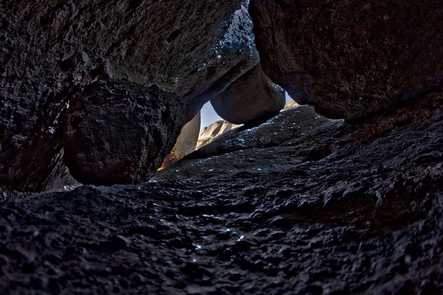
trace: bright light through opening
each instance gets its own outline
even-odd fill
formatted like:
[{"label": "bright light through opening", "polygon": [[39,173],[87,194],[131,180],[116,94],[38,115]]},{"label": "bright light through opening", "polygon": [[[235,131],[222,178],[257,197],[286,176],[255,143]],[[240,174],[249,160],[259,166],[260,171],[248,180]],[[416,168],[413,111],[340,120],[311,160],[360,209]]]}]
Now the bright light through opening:
[{"label": "bright light through opening", "polygon": [[[219,120],[223,120],[215,111],[212,106],[209,100],[202,108],[201,111],[201,129],[210,125],[215,122]],[[292,98],[289,96],[287,92],[285,92],[285,96],[286,102],[292,101]]]}]

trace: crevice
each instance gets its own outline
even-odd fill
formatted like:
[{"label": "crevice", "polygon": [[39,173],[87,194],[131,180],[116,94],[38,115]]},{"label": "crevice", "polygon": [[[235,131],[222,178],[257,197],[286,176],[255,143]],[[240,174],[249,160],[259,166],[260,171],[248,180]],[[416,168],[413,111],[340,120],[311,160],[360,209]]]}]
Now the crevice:
[{"label": "crevice", "polygon": [[180,35],[181,31],[182,30],[176,30],[168,36],[166,40],[169,43],[171,43]]}]

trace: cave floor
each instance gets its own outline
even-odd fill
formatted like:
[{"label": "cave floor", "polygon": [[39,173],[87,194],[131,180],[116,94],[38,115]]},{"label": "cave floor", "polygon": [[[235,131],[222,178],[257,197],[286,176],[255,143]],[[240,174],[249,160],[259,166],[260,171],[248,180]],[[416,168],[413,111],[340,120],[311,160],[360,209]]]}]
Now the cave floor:
[{"label": "cave floor", "polygon": [[443,123],[441,110],[432,110],[416,122],[400,124],[401,112],[390,116],[397,124],[374,125],[369,121],[353,125],[341,120],[332,120],[316,115],[311,108],[301,107],[283,113],[259,126],[247,127],[231,133],[162,172],[148,182],[138,185],[116,185],[108,187],[83,186],[71,191],[19,197],[4,192],[0,207],[0,294],[440,294],[443,287]]}]

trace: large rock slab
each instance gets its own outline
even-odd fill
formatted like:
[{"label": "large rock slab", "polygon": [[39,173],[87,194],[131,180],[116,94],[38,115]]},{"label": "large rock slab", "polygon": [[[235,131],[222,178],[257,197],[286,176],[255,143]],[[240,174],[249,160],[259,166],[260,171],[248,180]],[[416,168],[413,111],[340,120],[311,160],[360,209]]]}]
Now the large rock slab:
[{"label": "large rock slab", "polygon": [[[137,84],[149,91],[154,86],[165,92],[157,97],[157,108],[175,114],[181,111],[184,115],[171,136],[178,133],[184,121],[190,120],[210,97],[216,95],[258,62],[258,55],[253,43],[251,20],[240,0],[224,1],[82,1],[73,2],[59,1],[8,1],[0,4],[0,39],[2,50],[0,57],[0,65],[2,69],[0,93],[0,183],[13,189],[38,191],[45,189],[44,185],[55,170],[63,156],[62,145],[64,115],[72,98],[85,87],[98,81],[109,82],[111,89],[118,80],[126,80],[129,93],[140,92],[140,87],[133,91],[132,87]],[[176,105],[162,98],[169,97],[166,93],[176,94],[175,101],[184,106],[179,109],[168,109]],[[166,143],[161,141],[147,148],[155,150],[162,149],[159,145]],[[156,163],[163,153],[159,154],[149,161]],[[152,121],[145,121],[146,125],[157,125]],[[164,148],[172,149],[172,145]]]},{"label": "large rock slab", "polygon": [[261,63],[265,72],[272,80],[280,85],[299,103],[314,105],[319,113],[330,117],[350,119],[362,117],[424,94],[443,84],[443,61],[441,57],[443,45],[443,2],[439,0],[419,1],[410,0],[404,1],[391,0],[387,1],[333,1],[251,0],[250,11],[254,21],[257,47],[261,55]]},{"label": "large rock slab", "polygon": [[215,179],[229,177],[233,178],[241,174],[254,175],[269,175],[273,173],[279,173],[306,161],[317,161],[330,155],[336,140],[333,136],[346,129],[346,123],[342,120],[328,119],[318,114],[309,106],[300,106],[285,111],[263,123],[256,126],[245,125],[223,134],[208,144],[186,157],[169,170],[167,169],[156,175],[154,179],[160,180],[173,178],[184,180],[189,179],[198,180]]},{"label": "large rock slab", "polygon": [[229,122],[236,124],[242,124],[269,117],[278,113],[285,106],[285,94],[283,89],[271,81],[263,72],[259,63],[258,65],[230,84],[228,88],[217,96],[211,99],[211,103],[218,115]]}]

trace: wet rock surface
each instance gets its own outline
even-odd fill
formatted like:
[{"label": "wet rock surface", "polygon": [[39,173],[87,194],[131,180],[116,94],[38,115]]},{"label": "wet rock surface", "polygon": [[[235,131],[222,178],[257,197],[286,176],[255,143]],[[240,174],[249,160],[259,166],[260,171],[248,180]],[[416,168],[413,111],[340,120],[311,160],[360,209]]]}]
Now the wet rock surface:
[{"label": "wet rock surface", "polygon": [[2,294],[104,293],[213,294],[440,294],[443,287],[443,147],[442,95],[437,93],[422,99],[418,103],[359,122],[347,123],[341,120],[330,120],[316,114],[308,107],[296,107],[259,126],[234,130],[174,166],[161,172],[148,183],[135,186],[119,185],[108,187],[83,186],[70,192],[28,196],[15,196],[4,193],[0,205],[0,290]]},{"label": "wet rock surface", "polygon": [[256,35],[256,44],[261,56],[261,63],[266,74],[275,82],[284,88],[297,102],[314,105],[319,113],[330,117],[352,119],[368,115],[427,93],[442,85],[443,63],[441,58],[443,43],[443,4],[440,0],[422,1],[350,1],[329,1],[251,0],[250,12],[254,21],[254,31]]},{"label": "wet rock surface", "polygon": [[[64,115],[72,97],[89,85],[97,82],[110,83],[109,87],[121,80],[127,81],[128,93],[134,92],[144,86],[148,92],[151,87],[157,87],[166,94],[159,96],[158,104],[159,108],[174,104],[161,99],[171,93],[176,95],[175,104],[181,105],[180,109],[170,109],[171,114],[182,112],[181,121],[175,128],[179,131],[185,121],[192,119],[204,103],[224,89],[230,83],[258,63],[258,55],[253,42],[252,23],[241,1],[159,1],[81,1],[40,1],[36,2],[10,1],[0,3],[0,42],[1,46],[0,65],[2,72],[0,83],[0,184],[16,190],[42,191],[46,189],[43,183],[54,182],[48,177],[56,173],[63,155],[62,146]],[[112,172],[105,170],[102,177]],[[155,145],[148,149],[163,148]],[[158,123],[146,121],[147,125]],[[134,83],[140,86],[132,89]],[[171,138],[178,132],[170,133]],[[164,148],[171,149],[173,144]],[[112,178],[105,180],[111,182]]]}]

